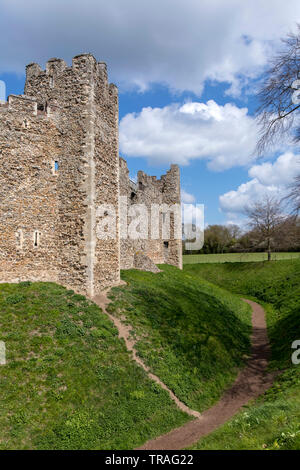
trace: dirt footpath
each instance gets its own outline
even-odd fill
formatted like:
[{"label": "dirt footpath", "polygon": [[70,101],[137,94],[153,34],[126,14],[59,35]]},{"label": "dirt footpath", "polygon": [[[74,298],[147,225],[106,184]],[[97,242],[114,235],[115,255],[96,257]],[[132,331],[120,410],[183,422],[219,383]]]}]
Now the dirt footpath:
[{"label": "dirt footpath", "polygon": [[194,444],[202,437],[210,433],[234,416],[241,407],[246,404],[252,399],[257,397],[266,391],[272,385],[275,374],[266,372],[267,367],[270,354],[270,349],[267,332],[264,309],[258,304],[250,300],[244,299],[252,308],[252,320],[253,330],[251,339],[252,345],[250,358],[247,363],[246,367],[240,372],[235,382],[231,388],[225,392],[223,396],[216,405],[202,413],[199,418],[189,422],[181,427],[173,430],[169,433],[147,442],[138,449],[151,450],[177,450],[186,448]]}]

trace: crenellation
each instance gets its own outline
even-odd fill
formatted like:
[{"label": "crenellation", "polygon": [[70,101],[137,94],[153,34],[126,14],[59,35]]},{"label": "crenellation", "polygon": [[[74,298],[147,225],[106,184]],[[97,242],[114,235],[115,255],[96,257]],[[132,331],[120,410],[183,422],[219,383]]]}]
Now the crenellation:
[{"label": "crenellation", "polygon": [[66,68],[67,70],[67,64],[63,59],[55,58],[51,58],[53,59],[49,59],[46,64],[46,74],[54,77],[57,75],[58,75],[65,71]]},{"label": "crenellation", "polygon": [[[178,205],[180,210],[180,179],[179,169],[177,165],[172,165],[165,175],[162,175],[160,179],[155,176],[148,175],[143,171],[138,172],[137,182],[134,186],[129,177],[129,173],[126,161],[120,157],[120,195],[126,197],[128,208],[133,204],[143,204],[147,207],[149,215],[155,206],[158,210],[158,215],[160,219],[159,226],[159,232],[156,238],[153,238],[153,233],[150,219],[147,239],[135,240],[121,239],[121,269],[129,269],[135,267],[140,268],[140,262],[143,257],[138,257],[139,261],[138,266],[134,265],[137,261],[136,253],[141,251],[156,264],[162,264],[167,263],[182,268],[182,249],[181,234],[179,238],[174,230],[174,221],[175,214],[170,213],[170,239],[166,240],[163,237],[162,224],[164,209]],[[178,222],[181,228],[181,213],[179,209],[175,215],[180,218]],[[127,224],[130,224],[130,218],[127,216]],[[144,263],[144,269],[148,269],[147,263]]]},{"label": "crenellation", "polygon": [[102,62],[98,62],[97,67],[98,78],[99,80],[100,86],[108,92],[109,87],[108,78],[107,67],[106,63]]},{"label": "crenellation", "polygon": [[95,58],[92,54],[88,53],[83,53],[85,54],[80,54],[76,56],[72,59],[72,70],[77,73],[80,73],[84,78],[84,75],[88,73],[92,73],[96,74],[97,72],[97,62]]},{"label": "crenellation", "polygon": [[17,95],[12,95],[8,96],[8,110],[10,111],[14,111],[20,113],[25,113],[29,115],[36,116],[37,114],[37,101],[33,98],[28,96],[22,95],[21,96]]},{"label": "crenellation", "polygon": [[43,71],[38,63],[31,63],[26,66],[26,80],[29,80],[40,75]]},{"label": "crenellation", "polygon": [[[0,201],[0,282],[19,280],[42,280],[58,282],[81,293],[93,296],[107,286],[118,283],[120,279],[120,267],[133,267],[135,251],[141,250],[156,263],[168,261],[179,266],[179,256],[175,241],[167,258],[162,239],[145,241],[120,240],[119,225],[119,196],[125,194],[130,205],[132,192],[136,202],[148,205],[153,202],[160,204],[166,200],[164,192],[169,195],[168,199],[177,201],[179,192],[179,170],[172,167],[161,180],[140,171],[137,184],[130,180],[126,161],[119,158],[118,137],[118,88],[108,82],[106,64],[97,61],[91,54],[82,54],[73,58],[72,67],[68,67],[64,60],[55,58],[47,62],[45,71],[37,64],[32,63],[27,66],[24,96],[10,95],[7,103],[0,105],[0,149],[1,161],[0,184],[4,197]],[[101,239],[97,237],[97,208],[106,204],[115,208],[116,226],[114,239]]]}]

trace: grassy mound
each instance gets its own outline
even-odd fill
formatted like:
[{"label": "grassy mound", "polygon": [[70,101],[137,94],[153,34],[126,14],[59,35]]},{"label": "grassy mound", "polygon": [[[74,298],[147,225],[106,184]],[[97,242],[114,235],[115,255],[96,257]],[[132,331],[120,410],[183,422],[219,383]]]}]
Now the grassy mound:
[{"label": "grassy mound", "polygon": [[291,346],[294,340],[300,340],[300,260],[259,263],[200,265],[186,266],[185,271],[201,281],[205,278],[236,293],[257,299],[266,308],[268,329],[272,350],[272,357],[271,368],[285,371],[277,379],[273,387],[264,395],[229,422],[210,435],[200,441],[194,448],[203,449],[300,449],[300,365],[293,365],[291,359],[292,351]]},{"label": "grassy mound", "polygon": [[109,307],[110,312],[125,319],[132,327],[133,334],[137,340],[137,349],[140,356],[156,375],[175,393],[178,398],[192,408],[201,411],[216,402],[226,387],[230,385],[236,376],[238,368],[242,366],[249,351],[250,320],[251,318],[249,306],[233,295],[205,281],[199,283],[197,279],[171,266],[159,266],[163,270],[159,275],[134,270],[122,272],[122,277],[127,283],[127,287],[119,287],[112,290],[113,303]]},{"label": "grassy mound", "polygon": [[170,399],[168,394],[147,378],[143,370],[132,361],[123,342],[118,339],[117,331],[107,317],[103,315],[98,307],[84,297],[51,283],[0,284],[0,340],[5,341],[7,353],[7,364],[0,366],[0,391],[1,397],[0,420],[0,449],[132,449],[150,438],[166,432],[191,418],[179,411]]},{"label": "grassy mound", "polygon": [[294,340],[300,340],[300,259],[290,261],[283,261],[256,263],[242,263],[208,264],[189,265],[184,267],[184,271],[202,280],[205,279],[225,288],[232,292],[254,298],[263,303],[267,303],[266,308],[269,333],[272,349],[272,358],[274,367],[290,367],[291,345]]}]

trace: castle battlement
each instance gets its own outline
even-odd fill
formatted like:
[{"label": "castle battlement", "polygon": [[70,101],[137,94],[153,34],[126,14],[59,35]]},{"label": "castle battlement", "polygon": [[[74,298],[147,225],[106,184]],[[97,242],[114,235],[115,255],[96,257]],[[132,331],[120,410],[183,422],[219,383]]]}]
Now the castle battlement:
[{"label": "castle battlement", "polygon": [[[159,178],[147,174],[143,171],[138,171],[137,183],[133,183],[130,179],[127,163],[123,158],[120,158],[120,195],[127,198],[127,204],[129,209],[132,204],[141,204],[147,207],[149,219],[151,214],[153,206],[159,206],[161,216],[165,212],[167,206],[171,208],[175,205],[180,205],[181,196],[180,193],[180,184],[179,169],[178,165],[171,165],[171,169]],[[121,269],[130,269],[134,267],[135,259],[135,254],[140,251],[147,255],[155,264],[162,264],[167,263],[182,268],[182,244],[181,239],[176,238],[174,228],[174,215],[170,214],[170,240],[165,241],[162,236],[162,228],[160,225],[160,232],[158,238],[154,239],[151,236],[151,221],[148,228],[149,232],[148,239],[142,240],[135,240],[121,239]],[[162,224],[162,216],[160,222]]]},{"label": "castle battlement", "polygon": [[117,96],[117,87],[113,84],[109,84],[106,63],[97,61],[92,54],[82,54],[75,56],[72,60],[72,65],[69,67],[63,59],[57,58],[53,58],[47,61],[45,70],[42,69],[38,63],[32,63],[26,66],[26,76],[25,93],[31,95],[35,88],[37,97],[43,92],[49,99],[58,94],[56,90],[61,89],[65,92],[68,87],[78,85],[85,86],[89,83],[95,87],[102,91],[102,95],[109,99],[110,95]]},{"label": "castle battlement", "polygon": [[9,96],[8,97],[8,111],[14,111],[18,113],[23,113],[29,116],[37,116],[37,102],[34,98],[23,95],[11,95]]},{"label": "castle battlement", "polygon": [[174,167],[159,179],[140,171],[137,185],[130,181],[126,160],[119,159],[118,146],[118,88],[113,84],[109,84],[106,64],[96,60],[92,54],[81,54],[74,57],[70,67],[63,59],[53,58],[47,61],[45,71],[36,62],[26,66],[26,81],[23,95],[9,95],[7,103],[0,103],[0,151],[1,159],[0,186],[3,196],[0,200],[0,282],[16,282],[22,280],[37,280],[57,282],[76,291],[93,296],[106,287],[119,282],[120,276],[120,267],[134,267],[134,251],[143,250],[154,262],[166,262],[181,267],[181,240],[171,240],[167,247],[163,240],[121,242],[118,224],[114,238],[101,239],[97,237],[98,207],[109,204],[115,208],[117,222],[120,218],[119,209],[120,195],[127,195],[129,204],[133,203],[132,193],[136,201],[147,204],[156,203],[175,203],[180,201],[179,169]]},{"label": "castle battlement", "polygon": [[15,95],[13,94],[8,96],[7,102],[3,103],[0,103],[0,109],[1,119],[5,119],[6,115],[6,119],[10,119],[15,118],[17,122],[21,121],[26,122],[26,119],[33,120],[31,119],[36,119],[39,121],[42,119],[46,119],[50,117],[54,117],[57,110],[54,104],[45,106],[39,108],[38,102],[36,98],[24,95]]}]

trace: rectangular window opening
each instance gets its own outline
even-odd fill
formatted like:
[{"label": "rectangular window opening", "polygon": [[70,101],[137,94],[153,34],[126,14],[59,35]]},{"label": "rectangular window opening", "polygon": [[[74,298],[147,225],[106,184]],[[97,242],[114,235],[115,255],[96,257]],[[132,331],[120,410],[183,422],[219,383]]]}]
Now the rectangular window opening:
[{"label": "rectangular window opening", "polygon": [[38,247],[39,245],[39,241],[40,235],[38,231],[35,231],[34,234],[34,247]]},{"label": "rectangular window opening", "polygon": [[52,164],[52,173],[53,175],[57,175],[59,170],[59,162],[57,161],[53,161]]}]

